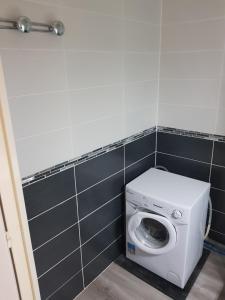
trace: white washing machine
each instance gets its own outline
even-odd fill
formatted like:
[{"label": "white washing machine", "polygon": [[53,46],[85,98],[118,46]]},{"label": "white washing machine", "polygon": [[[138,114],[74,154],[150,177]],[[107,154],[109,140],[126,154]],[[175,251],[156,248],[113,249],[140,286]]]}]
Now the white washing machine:
[{"label": "white washing machine", "polygon": [[208,183],[152,168],[131,182],[126,187],[126,257],[131,260],[183,289],[202,254],[210,187]]}]

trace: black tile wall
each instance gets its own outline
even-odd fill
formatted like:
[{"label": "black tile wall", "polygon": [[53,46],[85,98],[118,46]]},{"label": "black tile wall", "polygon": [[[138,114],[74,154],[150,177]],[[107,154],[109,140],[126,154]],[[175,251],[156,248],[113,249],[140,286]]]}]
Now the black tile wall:
[{"label": "black tile wall", "polygon": [[74,168],[71,168],[63,172],[52,176],[51,176],[44,180],[39,181],[31,185],[24,188],[24,197],[26,206],[27,214],[29,219],[35,216],[60,203],[61,202],[66,200],[75,195],[74,172]]},{"label": "black tile wall", "polygon": [[[71,300],[93,280],[123,251],[124,221],[124,185],[155,165],[155,158],[157,165],[163,165],[172,172],[206,181],[211,180],[212,185],[211,194],[213,205],[213,212],[212,229],[209,237],[225,245],[225,142],[214,142],[210,140],[160,132],[157,137],[158,143],[158,150],[155,154],[156,134],[152,133],[137,139],[124,146],[92,158],[87,161],[24,187],[24,194],[34,255],[42,300],[48,299],[57,300]],[[213,148],[213,160],[211,165]]]},{"label": "black tile wall", "polygon": [[61,234],[43,246],[38,249],[34,252],[35,264],[36,262],[37,275],[39,276],[55,265],[57,263],[76,249],[80,246],[78,225],[77,224],[72,227]]},{"label": "black tile wall", "polygon": [[209,237],[218,242],[225,244],[225,143],[216,141],[214,143],[213,162],[211,174],[211,184],[212,186],[211,191],[211,195],[212,203],[214,211],[213,210],[212,226],[212,230]]},{"label": "black tile wall", "polygon": [[80,249],[74,253],[67,258],[40,278],[39,279],[39,284],[42,298],[45,299],[53,293],[64,283],[81,270],[81,262]]},{"label": "black tile wall", "polygon": [[114,220],[118,217],[123,214],[123,209],[124,195],[122,194],[89,216],[81,221],[80,224],[81,242],[84,243],[108,224]]},{"label": "black tile wall", "polygon": [[126,167],[134,163],[148,155],[154,152],[155,152],[155,145],[156,137],[156,133],[153,133],[140,139],[134,142],[130,143],[125,146],[125,165]]},{"label": "black tile wall", "polygon": [[225,190],[225,167],[214,166],[213,164],[212,168],[211,181],[212,187]]},{"label": "black tile wall", "polygon": [[117,258],[119,254],[123,251],[123,242],[122,238],[121,238],[109,247],[93,261],[84,268],[84,280],[85,286],[86,286],[98,276],[111,262]]},{"label": "black tile wall", "polygon": [[210,163],[211,162],[213,143],[212,141],[196,138],[178,135],[169,134],[165,133],[159,132],[157,136],[157,151],[160,152],[174,155],[200,161],[202,162],[206,162]]},{"label": "black tile wall", "polygon": [[220,190],[212,188],[211,189],[211,196],[213,208],[214,210],[221,211],[221,212],[225,213],[225,191]]},{"label": "black tile wall", "polygon": [[112,151],[108,153],[86,162],[79,165],[75,167],[76,169],[76,175],[77,191],[78,193],[95,184],[100,181],[117,172],[121,171],[124,167],[124,148],[122,147]]},{"label": "black tile wall", "polygon": [[122,235],[123,221],[123,217],[120,217],[115,221],[98,234],[92,239],[88,242],[82,246],[82,251],[84,259],[83,260],[83,265],[85,266],[92,260],[108,246],[120,236]]},{"label": "black tile wall", "polygon": [[157,141],[157,155],[156,164],[167,167],[169,171],[182,175],[205,181],[210,181],[212,186],[211,191],[211,196],[213,208],[213,214],[211,231],[209,237],[218,242],[225,244],[225,143],[207,139],[203,139],[195,137],[185,136],[162,132],[158,132]]},{"label": "black tile wall", "polygon": [[109,178],[95,186],[85,191],[78,195],[79,211],[79,215],[80,219],[81,219],[111,199],[124,192],[124,171],[122,171],[118,173]]},{"label": "black tile wall", "polygon": [[76,196],[61,205],[54,208],[52,210],[48,211],[37,218],[33,219],[29,221],[29,225],[32,243],[34,249],[38,247],[64,230],[72,225],[77,222],[76,198]]},{"label": "black tile wall", "polygon": [[223,142],[215,142],[214,147],[213,164],[221,166],[225,166],[225,143]]},{"label": "black tile wall", "polygon": [[125,169],[125,176],[126,184],[127,184],[134,179],[150,168],[155,166],[155,153],[153,153],[153,154],[134,164],[130,166]]},{"label": "black tile wall", "polygon": [[209,234],[209,236],[212,240],[217,241],[217,242],[225,245],[225,234],[222,234],[218,232],[216,232],[212,230],[211,230]]},{"label": "black tile wall", "polygon": [[56,174],[32,183],[24,187],[24,194],[35,261],[41,296],[42,300],[71,300],[115,259],[123,251],[124,221],[124,194],[125,176],[128,182],[155,165],[155,146],[156,134],[151,132],[143,137],[138,136],[126,146],[120,146],[116,149],[92,158],[82,163]]},{"label": "black tile wall", "polygon": [[65,284],[48,299],[51,300],[73,300],[83,289],[83,285],[82,272],[79,272],[77,275],[72,277],[72,279],[68,280],[69,281]]},{"label": "black tile wall", "polygon": [[217,232],[221,232],[221,228],[223,231],[225,228],[225,214],[224,214],[220,212],[214,211],[212,217],[212,230],[213,230]]},{"label": "black tile wall", "polygon": [[189,159],[186,159],[178,157],[165,154],[157,153],[157,165],[164,166],[171,172],[181,175],[204,181],[208,182],[209,181],[210,169],[210,164],[202,163],[201,162]]}]

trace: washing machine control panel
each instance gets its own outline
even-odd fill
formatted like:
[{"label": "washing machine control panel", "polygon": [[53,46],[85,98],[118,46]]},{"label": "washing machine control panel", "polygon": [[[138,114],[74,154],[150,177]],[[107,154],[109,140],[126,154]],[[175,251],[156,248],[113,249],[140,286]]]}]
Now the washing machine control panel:
[{"label": "washing machine control panel", "polygon": [[177,224],[187,224],[188,216],[188,214],[183,210],[178,207],[174,207],[173,205],[169,205],[162,201],[156,200],[148,196],[143,195],[128,189],[126,191],[126,200],[128,204],[129,202],[131,206],[149,210],[150,212],[157,213],[171,219],[171,221],[175,222]]},{"label": "washing machine control panel", "polygon": [[172,216],[174,219],[178,219],[182,218],[183,215],[182,211],[181,211],[177,209],[176,209],[172,212]]}]

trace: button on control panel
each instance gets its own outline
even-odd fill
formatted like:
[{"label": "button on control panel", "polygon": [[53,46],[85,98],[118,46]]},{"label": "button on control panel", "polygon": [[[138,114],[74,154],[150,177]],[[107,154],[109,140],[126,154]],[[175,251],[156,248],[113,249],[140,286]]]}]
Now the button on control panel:
[{"label": "button on control panel", "polygon": [[176,209],[172,212],[172,216],[174,219],[178,219],[182,218],[183,215],[181,211]]}]

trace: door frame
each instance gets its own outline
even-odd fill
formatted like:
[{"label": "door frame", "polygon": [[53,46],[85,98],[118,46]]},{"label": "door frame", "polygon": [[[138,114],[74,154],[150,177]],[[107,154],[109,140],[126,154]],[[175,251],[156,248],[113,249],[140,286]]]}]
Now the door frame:
[{"label": "door frame", "polygon": [[2,63],[0,57],[0,171],[0,184],[1,202],[5,221],[7,229],[7,235],[8,243],[10,248],[17,280],[20,295],[22,300],[40,300],[40,295],[31,242],[28,225],[22,186],[17,157],[14,138],[12,128],[5,83]]}]

